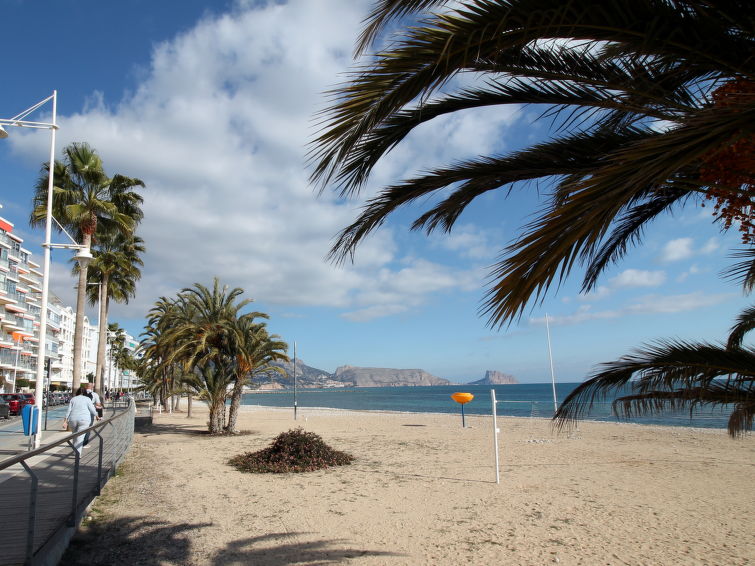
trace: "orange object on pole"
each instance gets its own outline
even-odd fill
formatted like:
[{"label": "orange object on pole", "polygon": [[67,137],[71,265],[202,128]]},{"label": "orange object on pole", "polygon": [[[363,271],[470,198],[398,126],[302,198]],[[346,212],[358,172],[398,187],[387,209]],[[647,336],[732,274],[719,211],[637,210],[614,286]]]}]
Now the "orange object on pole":
[{"label": "orange object on pole", "polygon": [[451,395],[452,399],[461,405],[462,421],[462,425],[465,429],[465,422],[464,405],[474,399],[474,395],[470,393],[462,392],[458,392]]},{"label": "orange object on pole", "polygon": [[467,403],[474,399],[474,394],[462,392],[458,392],[451,395],[451,398],[458,403],[462,404],[462,405]]}]

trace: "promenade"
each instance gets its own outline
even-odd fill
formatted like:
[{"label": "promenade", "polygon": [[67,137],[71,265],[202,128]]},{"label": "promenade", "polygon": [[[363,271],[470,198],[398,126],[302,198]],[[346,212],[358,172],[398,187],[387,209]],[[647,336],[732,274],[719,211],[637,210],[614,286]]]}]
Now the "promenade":
[{"label": "promenade", "polygon": [[[22,421],[20,416],[11,416],[10,420],[0,420],[0,461],[28,450],[29,442],[29,437],[24,435]],[[49,411],[43,410],[42,418],[43,432],[42,445],[53,443],[67,434],[61,428],[63,418],[67,410],[67,405],[49,407]],[[44,430],[46,411],[47,413],[47,426],[48,430]]]},{"label": "promenade", "polygon": [[62,419],[68,407],[50,407],[47,417],[49,431],[43,431],[41,448],[28,455],[28,437],[23,435],[21,418],[14,418],[0,426],[0,508],[4,510],[0,517],[0,544],[4,551],[0,555],[0,566],[28,564],[56,564],[75,530],[84,511],[108,480],[130,447],[133,434],[134,407],[106,408],[104,418],[89,434],[89,444],[83,448],[80,458],[67,441],[72,433],[61,430]]}]

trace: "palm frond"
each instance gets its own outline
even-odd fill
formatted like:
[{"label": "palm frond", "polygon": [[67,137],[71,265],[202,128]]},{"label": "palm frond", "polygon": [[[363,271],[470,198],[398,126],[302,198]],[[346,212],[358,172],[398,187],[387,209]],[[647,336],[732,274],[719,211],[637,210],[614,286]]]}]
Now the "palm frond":
[{"label": "palm frond", "polygon": [[744,310],[738,317],[730,332],[727,343],[727,348],[730,349],[741,348],[745,335],[752,330],[755,329],[755,307],[751,307]]},{"label": "palm frond", "polygon": [[722,274],[725,277],[736,281],[741,284],[746,293],[750,293],[755,287],[755,247],[750,247],[745,249],[735,250],[731,255],[735,258],[744,258],[744,260],[736,263],[726,269]]},{"label": "palm frond", "polygon": [[380,0],[375,3],[373,10],[365,20],[365,26],[358,40],[356,50],[356,56],[365,51],[374,41],[376,36],[383,30],[388,23],[395,20],[420,11],[425,10],[431,7],[445,4],[449,0]]},{"label": "palm frond", "polygon": [[651,221],[661,214],[668,211],[671,207],[690,196],[690,191],[686,188],[680,188],[672,184],[664,190],[655,192],[652,199],[642,203],[630,209],[618,219],[609,236],[601,247],[593,253],[585,272],[582,288],[582,292],[587,292],[593,289],[597,283],[599,277],[608,266],[616,262],[624,256],[628,247],[638,245],[641,241],[643,231]]},{"label": "palm frond", "polygon": [[663,340],[644,347],[614,362],[602,364],[592,376],[576,388],[565,398],[554,417],[557,426],[562,427],[587,415],[595,402],[619,395],[613,404],[627,416],[660,412],[666,409],[693,408],[703,404],[722,405],[752,402],[755,380],[755,350],[747,349],[729,350],[719,345],[669,340]]}]

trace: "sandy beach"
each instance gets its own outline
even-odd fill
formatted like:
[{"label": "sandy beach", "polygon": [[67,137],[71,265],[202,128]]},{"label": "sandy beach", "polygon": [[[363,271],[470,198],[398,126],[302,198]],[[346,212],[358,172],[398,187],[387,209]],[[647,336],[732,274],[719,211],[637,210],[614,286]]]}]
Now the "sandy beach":
[{"label": "sandy beach", "polygon": [[[724,431],[584,422],[572,433],[554,433],[548,420],[500,418],[501,484],[495,484],[491,417],[469,416],[463,429],[459,415],[395,414],[301,409],[296,422],[290,409],[245,408],[239,421],[244,434],[232,437],[211,437],[206,434],[207,409],[195,403],[193,418],[180,413],[158,415],[149,429],[137,433],[130,454],[116,477],[111,479],[61,564],[226,565],[344,564],[375,565],[550,565],[741,565],[755,563],[755,488],[755,437],[733,442]],[[226,464],[230,456],[266,447],[277,434],[298,426],[321,435],[327,443],[356,457],[352,465],[304,474],[263,475],[242,473]]]}]

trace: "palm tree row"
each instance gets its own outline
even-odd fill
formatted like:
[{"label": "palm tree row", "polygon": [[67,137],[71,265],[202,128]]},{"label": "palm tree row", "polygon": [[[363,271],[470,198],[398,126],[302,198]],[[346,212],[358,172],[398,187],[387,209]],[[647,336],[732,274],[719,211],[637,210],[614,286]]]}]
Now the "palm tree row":
[{"label": "palm tree row", "polygon": [[[123,370],[133,372],[138,369],[137,361],[132,352],[126,346],[126,331],[117,323],[109,323],[107,329],[107,342],[109,346],[110,356],[110,362],[116,371]],[[128,386],[129,390],[134,382],[130,379]]]},{"label": "palm tree row", "polygon": [[[252,300],[248,299],[238,300],[244,290],[220,285],[216,278],[211,289],[198,283],[179,292],[175,298],[161,297],[150,312],[141,344],[143,356],[139,371],[140,379],[146,388],[166,403],[168,396],[182,390],[198,394],[208,403],[209,411],[208,431],[213,434],[236,432],[237,415],[243,390],[255,373],[275,369],[271,362],[288,359],[286,355],[287,344],[274,335],[268,333],[265,322],[258,320],[268,318],[266,314],[259,312],[241,312]],[[226,421],[226,402],[230,397],[231,403]]]},{"label": "palm tree row", "polygon": [[[100,341],[98,346],[96,388],[102,393],[105,341],[103,334],[107,328],[107,299],[123,300],[133,294],[133,282],[139,277],[138,266],[142,264],[137,254],[144,251],[141,240],[134,235],[134,230],[143,217],[141,206],[143,199],[133,188],[145,186],[140,179],[120,175],[108,176],[98,153],[86,143],[72,143],[63,149],[63,162],[55,162],[53,170],[53,215],[59,224],[55,228],[70,230],[78,242],[91,248],[96,259],[91,268],[94,273],[90,280],[88,266],[73,268],[78,275],[72,387],[76,390],[81,383],[83,330],[88,283],[102,283],[100,311]],[[45,165],[36,186],[30,222],[33,227],[45,222],[47,211],[47,197],[49,173]],[[131,262],[124,273],[123,287],[111,292],[109,279],[120,269],[113,266],[114,253],[124,253]],[[125,264],[125,260],[118,262],[120,267]]]},{"label": "palm tree row", "polygon": [[145,250],[142,238],[132,234],[102,234],[93,250],[93,259],[88,267],[88,300],[91,305],[98,304],[99,308],[98,324],[99,334],[98,338],[96,383],[95,388],[99,391],[104,391],[105,373],[105,359],[108,334],[112,330],[108,322],[110,300],[120,303],[127,303],[136,293],[136,282],[140,279],[143,262],[140,256]]},{"label": "palm tree row", "polygon": [[[659,216],[686,205],[712,204],[712,219],[724,229],[739,228],[745,247],[729,273],[750,291],[755,283],[755,22],[751,2],[742,0],[561,0],[376,0],[358,45],[356,55],[368,55],[343,84],[330,92],[331,104],[322,114],[322,130],[311,145],[312,181],[333,186],[341,196],[352,196],[362,190],[378,162],[418,127],[434,119],[474,108],[530,105],[551,124],[549,138],[520,150],[457,162],[393,183],[368,200],[355,221],[341,231],[330,253],[339,262],[353,255],[358,245],[396,211],[413,203],[428,206],[413,222],[412,229],[451,231],[466,207],[489,191],[551,188],[551,199],[504,250],[491,273],[491,285],[481,311],[495,328],[517,320],[580,265],[584,267],[582,291],[594,289],[602,273],[642,239],[644,229]],[[619,401],[626,414],[707,403],[732,405],[731,434],[752,426],[752,350],[666,342],[604,367],[570,396],[557,415],[567,421],[582,414],[579,402],[613,391],[639,374],[635,394]],[[368,53],[388,28],[399,28],[384,49]]]}]

